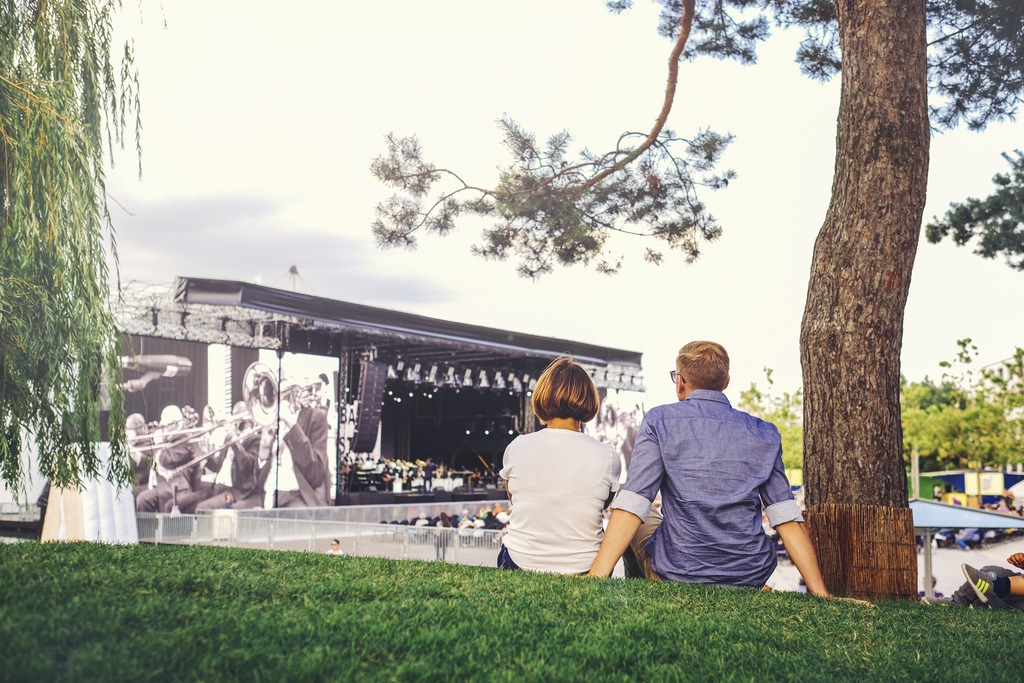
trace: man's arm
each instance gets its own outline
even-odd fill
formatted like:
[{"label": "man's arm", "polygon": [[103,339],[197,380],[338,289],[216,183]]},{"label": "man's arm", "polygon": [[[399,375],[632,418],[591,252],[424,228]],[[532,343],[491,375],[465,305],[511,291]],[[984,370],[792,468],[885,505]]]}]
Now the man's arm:
[{"label": "man's arm", "polygon": [[[820,597],[832,597],[825,585],[814,549],[803,523],[796,521],[782,523],[775,527],[782,540],[791,560],[802,576],[809,592]],[[838,599],[870,607],[874,606],[871,602],[854,598],[838,598]]]},{"label": "man's arm", "polygon": [[782,540],[791,560],[802,576],[810,593],[823,597],[830,597],[821,573],[815,551],[802,522],[791,521],[777,525],[775,528]]},{"label": "man's arm", "polygon": [[616,564],[630,543],[643,522],[639,517],[630,512],[619,509],[613,509],[598,553],[587,576],[606,577],[610,576]]}]

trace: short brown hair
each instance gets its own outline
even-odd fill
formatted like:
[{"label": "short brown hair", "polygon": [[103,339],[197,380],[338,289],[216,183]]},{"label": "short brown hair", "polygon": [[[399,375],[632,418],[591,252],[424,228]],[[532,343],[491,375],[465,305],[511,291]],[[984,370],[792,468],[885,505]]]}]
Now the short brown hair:
[{"label": "short brown hair", "polygon": [[676,370],[692,388],[722,391],[728,386],[730,361],[726,350],[718,343],[707,341],[692,341],[681,348],[676,359]]},{"label": "short brown hair", "polygon": [[532,399],[532,408],[539,419],[545,423],[557,418],[572,418],[584,423],[594,419],[599,408],[600,399],[596,387],[587,371],[568,357],[563,356],[556,359],[544,370],[538,379]]}]

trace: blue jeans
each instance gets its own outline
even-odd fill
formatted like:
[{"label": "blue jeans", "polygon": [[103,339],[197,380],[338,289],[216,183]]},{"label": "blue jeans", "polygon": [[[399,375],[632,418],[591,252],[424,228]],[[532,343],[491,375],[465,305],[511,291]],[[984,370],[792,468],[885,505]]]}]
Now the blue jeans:
[{"label": "blue jeans", "polygon": [[520,568],[511,558],[506,547],[502,545],[497,557],[497,568],[508,570],[520,570]]}]

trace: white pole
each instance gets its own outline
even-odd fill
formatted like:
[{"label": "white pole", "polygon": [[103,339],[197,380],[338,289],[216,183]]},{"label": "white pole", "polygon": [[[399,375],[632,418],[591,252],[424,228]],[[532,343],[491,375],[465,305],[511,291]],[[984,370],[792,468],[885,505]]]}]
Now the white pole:
[{"label": "white pole", "polygon": [[927,527],[924,531],[924,546],[923,550],[924,554],[924,575],[923,579],[924,583],[924,593],[926,598],[933,598],[934,594],[932,576],[932,529]]},{"label": "white pole", "polygon": [[920,499],[920,480],[919,457],[919,453],[916,445],[911,445],[911,452],[912,458],[911,467],[912,489],[912,497],[916,499]]}]

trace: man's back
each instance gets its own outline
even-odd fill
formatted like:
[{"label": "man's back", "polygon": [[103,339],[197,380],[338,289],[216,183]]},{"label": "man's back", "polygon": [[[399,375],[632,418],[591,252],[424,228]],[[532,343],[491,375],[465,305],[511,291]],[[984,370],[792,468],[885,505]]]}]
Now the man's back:
[{"label": "man's back", "polygon": [[696,389],[684,401],[652,409],[644,419],[634,450],[629,477],[624,487],[650,500],[656,493],[657,481],[661,481],[663,521],[648,545],[654,571],[666,579],[690,582],[762,587],[776,567],[775,551],[761,525],[762,497],[766,505],[793,499],[782,464],[780,435],[774,425],[732,408],[723,392]]}]

